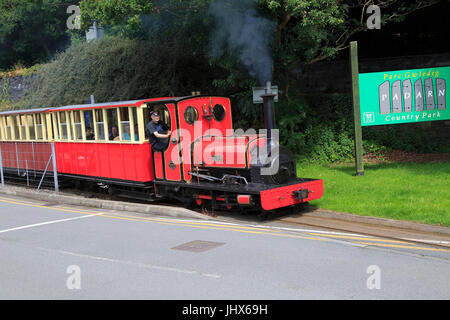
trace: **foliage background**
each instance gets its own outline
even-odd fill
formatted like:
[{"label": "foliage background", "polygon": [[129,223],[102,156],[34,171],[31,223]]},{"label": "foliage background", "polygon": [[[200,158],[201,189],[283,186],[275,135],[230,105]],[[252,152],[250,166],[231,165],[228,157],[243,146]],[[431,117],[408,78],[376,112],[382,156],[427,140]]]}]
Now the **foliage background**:
[{"label": "foliage background", "polygon": [[[183,96],[197,90],[202,93],[228,96],[232,99],[234,127],[243,128],[263,128],[263,114],[261,105],[253,105],[251,88],[260,84],[250,73],[243,59],[245,48],[242,44],[222,48],[218,51],[211,47],[217,30],[227,26],[210,11],[216,0],[153,0],[107,1],[87,0],[77,1],[47,0],[3,0],[0,4],[0,69],[19,69],[40,63],[39,68],[31,68],[37,77],[33,87],[13,108],[48,107],[84,103],[92,93],[97,102],[139,99],[157,96]],[[379,4],[383,13],[382,25],[401,24],[409,14],[434,5],[438,0],[419,1],[299,0],[221,0],[221,4],[234,8],[233,12],[246,18],[258,15],[259,23],[271,26],[272,32],[266,35],[271,41],[267,44],[273,63],[271,67],[274,81],[279,87],[280,102],[276,104],[276,115],[281,141],[290,148],[304,161],[325,162],[345,161],[353,157],[352,103],[350,94],[310,94],[298,92],[291,74],[293,69],[321,61],[334,59],[346,50],[349,42],[358,34],[367,32],[364,11],[368,4]],[[423,135],[418,139],[416,129],[401,129],[394,127],[381,130],[364,128],[364,146],[367,152],[376,152],[390,148],[422,152],[448,152],[450,148],[432,141]],[[68,31],[66,25],[68,5],[80,3],[82,27],[87,29],[95,19],[105,29],[106,39],[91,43],[85,43],[83,30]],[[389,139],[395,134],[399,139]]]}]

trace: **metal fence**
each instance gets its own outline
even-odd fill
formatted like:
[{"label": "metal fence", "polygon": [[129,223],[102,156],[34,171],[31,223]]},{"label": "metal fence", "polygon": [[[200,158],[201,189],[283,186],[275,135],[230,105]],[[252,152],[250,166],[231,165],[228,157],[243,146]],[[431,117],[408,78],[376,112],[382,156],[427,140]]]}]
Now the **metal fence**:
[{"label": "metal fence", "polygon": [[5,176],[14,178],[25,181],[29,187],[33,183],[38,183],[37,191],[39,190],[45,178],[50,178],[51,174],[53,177],[53,184],[56,195],[59,192],[59,188],[54,143],[42,142],[0,142],[0,164],[1,186],[5,187]]}]

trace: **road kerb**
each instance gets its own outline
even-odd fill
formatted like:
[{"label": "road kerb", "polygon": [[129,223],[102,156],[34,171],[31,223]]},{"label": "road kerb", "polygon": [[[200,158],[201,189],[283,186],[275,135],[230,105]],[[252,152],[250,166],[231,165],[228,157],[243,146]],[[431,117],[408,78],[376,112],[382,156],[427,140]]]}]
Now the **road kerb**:
[{"label": "road kerb", "polygon": [[123,211],[136,212],[161,216],[178,217],[199,219],[206,220],[215,219],[210,217],[182,207],[175,207],[151,204],[140,204],[130,203],[113,200],[108,200],[80,197],[82,196],[66,195],[61,193],[57,196],[54,194],[43,191],[38,192],[18,187],[7,187],[3,188],[0,188],[0,194],[17,196],[42,201],[53,202],[59,204],[93,207],[99,209]]}]

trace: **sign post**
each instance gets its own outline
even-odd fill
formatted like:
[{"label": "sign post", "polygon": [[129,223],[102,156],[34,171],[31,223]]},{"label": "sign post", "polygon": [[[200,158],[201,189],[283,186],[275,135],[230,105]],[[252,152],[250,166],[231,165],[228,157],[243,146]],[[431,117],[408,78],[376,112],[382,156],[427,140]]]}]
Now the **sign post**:
[{"label": "sign post", "polygon": [[355,155],[356,175],[364,176],[363,152],[362,139],[362,130],[361,123],[360,104],[359,81],[358,58],[357,47],[357,43],[357,41],[350,42],[350,60],[352,79],[353,106],[354,120],[355,147]]}]

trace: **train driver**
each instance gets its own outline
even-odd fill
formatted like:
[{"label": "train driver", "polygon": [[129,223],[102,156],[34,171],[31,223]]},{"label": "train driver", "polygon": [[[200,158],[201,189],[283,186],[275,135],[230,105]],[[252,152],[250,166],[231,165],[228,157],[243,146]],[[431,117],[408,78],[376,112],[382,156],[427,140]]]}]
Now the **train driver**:
[{"label": "train driver", "polygon": [[[150,113],[151,119],[146,127],[147,135],[149,136],[152,149],[158,151],[162,151],[166,149],[168,145],[171,132],[168,128],[166,124],[160,120],[160,116],[157,111],[153,111]],[[168,133],[163,133],[166,132]]]}]

